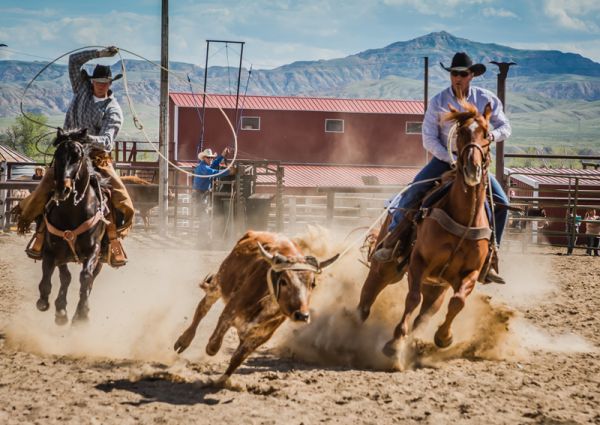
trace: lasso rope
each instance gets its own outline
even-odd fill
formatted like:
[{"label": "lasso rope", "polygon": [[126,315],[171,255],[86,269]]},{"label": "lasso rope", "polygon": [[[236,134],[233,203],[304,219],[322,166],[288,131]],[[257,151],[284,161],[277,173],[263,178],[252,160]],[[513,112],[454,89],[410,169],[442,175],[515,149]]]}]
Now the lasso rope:
[{"label": "lasso rope", "polygon": [[[152,147],[159,156],[175,169],[193,177],[204,178],[214,178],[222,175],[228,172],[232,167],[236,161],[238,152],[237,147],[237,136],[234,127],[226,114],[220,106],[216,105],[219,110],[225,119],[233,135],[234,141],[234,155],[226,168],[215,174],[209,175],[201,175],[190,172],[180,167],[171,161],[162,154],[159,149],[150,139],[144,129],[143,123],[139,119],[132,102],[128,89],[125,65],[122,57],[120,51],[124,51],[166,71],[172,74],[177,78],[183,81],[186,81],[185,77],[176,72],[155,63],[144,57],[126,49],[118,48],[118,52],[121,62],[121,66],[123,73],[123,85],[129,108],[131,112],[134,126],[143,134],[145,139]],[[44,66],[31,80],[27,85],[24,90],[20,100],[20,111],[23,116],[30,121],[39,125],[57,130],[58,128],[36,120],[26,114],[23,108],[23,101],[29,89],[35,80],[50,66],[62,58],[75,52],[83,50],[92,49],[107,48],[104,46],[86,46],[80,48],[74,49],[59,56]],[[206,93],[199,92],[206,96],[211,96]]]}]

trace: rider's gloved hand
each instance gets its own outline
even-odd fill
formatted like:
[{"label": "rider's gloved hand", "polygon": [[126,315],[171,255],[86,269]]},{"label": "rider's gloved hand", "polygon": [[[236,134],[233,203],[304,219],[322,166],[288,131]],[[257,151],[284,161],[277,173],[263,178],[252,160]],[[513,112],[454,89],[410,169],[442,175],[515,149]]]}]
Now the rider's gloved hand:
[{"label": "rider's gloved hand", "polygon": [[110,46],[106,48],[99,50],[98,53],[99,57],[110,57],[114,56],[118,53],[119,49],[115,46]]}]

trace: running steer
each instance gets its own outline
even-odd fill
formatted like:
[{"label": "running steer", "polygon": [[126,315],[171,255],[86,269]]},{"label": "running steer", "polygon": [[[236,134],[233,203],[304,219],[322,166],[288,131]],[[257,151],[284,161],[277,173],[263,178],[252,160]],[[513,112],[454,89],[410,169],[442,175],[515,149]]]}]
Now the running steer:
[{"label": "running steer", "polygon": [[225,334],[232,325],[236,328],[240,342],[230,361],[229,367],[216,383],[224,384],[245,359],[262,344],[268,341],[278,327],[288,318],[296,322],[308,323],[310,319],[309,304],[311,292],[316,285],[316,275],[335,261],[338,255],[322,262],[311,256],[304,256],[296,244],[284,236],[268,232],[260,232],[248,231],[237,243],[231,252],[225,259],[215,275],[209,275],[200,285],[205,292],[205,296],[197,306],[192,323],[176,341],[174,348],[178,353],[183,352],[190,344],[194,337],[198,324],[217,300],[222,297],[225,306],[217,325],[206,347],[206,352],[212,356],[219,351]]}]

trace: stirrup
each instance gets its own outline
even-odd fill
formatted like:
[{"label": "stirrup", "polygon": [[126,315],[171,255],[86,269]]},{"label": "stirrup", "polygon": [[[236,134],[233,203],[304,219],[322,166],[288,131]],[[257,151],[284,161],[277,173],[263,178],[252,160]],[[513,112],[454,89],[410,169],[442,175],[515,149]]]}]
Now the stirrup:
[{"label": "stirrup", "polygon": [[500,284],[506,284],[506,281],[492,268],[491,267],[483,280],[484,285],[485,284],[495,283]]},{"label": "stirrup", "polygon": [[384,263],[396,261],[399,262],[403,260],[400,257],[400,250],[401,246],[400,241],[397,241],[393,248],[386,247],[382,246],[376,250],[373,254],[371,258],[381,263]]},{"label": "stirrup", "polygon": [[125,251],[123,247],[120,239],[109,239],[108,256],[108,262],[111,267],[117,268],[126,265],[128,259]]},{"label": "stirrup", "polygon": [[42,251],[44,240],[45,230],[42,229],[41,231],[36,231],[30,240],[26,247],[25,251],[28,257],[34,260],[42,260]]}]

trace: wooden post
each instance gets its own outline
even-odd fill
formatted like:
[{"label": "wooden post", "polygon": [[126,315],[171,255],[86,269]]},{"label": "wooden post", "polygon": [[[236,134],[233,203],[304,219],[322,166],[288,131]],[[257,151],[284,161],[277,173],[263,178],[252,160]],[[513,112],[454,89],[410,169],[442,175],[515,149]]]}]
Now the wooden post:
[{"label": "wooden post", "polygon": [[331,190],[327,192],[327,201],[326,216],[326,220],[328,224],[332,224],[334,215],[334,214],[335,192]]},{"label": "wooden post", "polygon": [[276,179],[277,183],[276,190],[276,229],[278,232],[282,232],[284,227],[283,210],[283,188],[284,168],[277,164]]},{"label": "wooden post", "polygon": [[[6,230],[8,227],[9,217],[8,204],[7,199],[9,191],[4,189],[0,190],[0,228]],[[0,161],[0,182],[7,182],[8,166],[6,161]]]},{"label": "wooden post", "polygon": [[293,197],[288,197],[288,216],[290,230],[289,228],[288,230],[294,231],[297,223],[297,199],[294,195]]},{"label": "wooden post", "polygon": [[161,71],[160,94],[159,141],[159,149],[163,157],[159,159],[159,234],[163,235],[167,235],[168,217],[168,161],[169,155],[168,130],[168,65],[168,0],[162,0],[161,29]]},{"label": "wooden post", "polygon": [[[517,65],[513,62],[502,62],[500,63],[493,61],[490,63],[497,65],[499,69],[499,73],[497,75],[497,93],[498,97],[502,103],[504,112],[506,110],[505,87],[509,69],[511,65]],[[504,189],[506,189],[506,185],[504,183],[504,141],[498,141],[496,144],[496,173],[495,175],[497,180]]]}]

